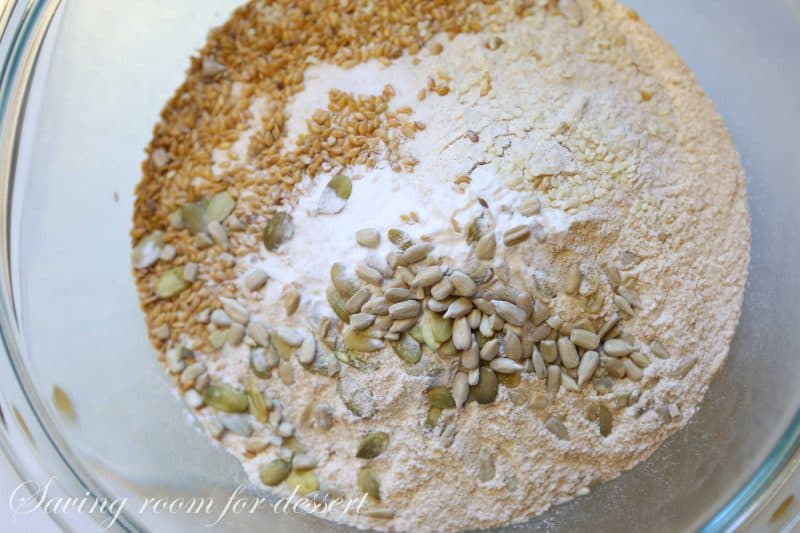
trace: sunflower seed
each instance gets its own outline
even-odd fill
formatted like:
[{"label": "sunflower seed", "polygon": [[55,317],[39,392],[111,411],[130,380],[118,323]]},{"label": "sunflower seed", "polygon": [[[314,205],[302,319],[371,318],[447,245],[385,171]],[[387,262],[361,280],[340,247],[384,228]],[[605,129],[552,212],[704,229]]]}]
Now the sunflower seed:
[{"label": "sunflower seed", "polygon": [[420,313],[421,309],[420,302],[413,300],[410,300],[394,304],[389,307],[389,316],[394,320],[407,319],[417,317]]},{"label": "sunflower seed", "polygon": [[517,245],[529,239],[531,231],[529,226],[525,225],[520,225],[506,231],[503,236],[504,245],[508,247]]},{"label": "sunflower seed", "polygon": [[482,260],[490,260],[494,258],[496,247],[496,238],[493,230],[480,238],[475,245],[475,258]]},{"label": "sunflower seed", "polygon": [[276,486],[285,480],[289,475],[291,471],[291,468],[290,464],[282,459],[276,459],[263,465],[259,468],[259,477],[263,484],[270,486]]},{"label": "sunflower seed", "polygon": [[477,369],[479,365],[480,361],[480,351],[478,345],[476,341],[472,341],[471,345],[468,349],[461,351],[461,363],[464,368],[468,370]]},{"label": "sunflower seed", "polygon": [[444,315],[444,318],[458,319],[467,315],[472,311],[473,307],[472,301],[467,298],[461,297],[452,302]]},{"label": "sunflower seed", "polygon": [[468,384],[472,387],[479,383],[480,375],[480,371],[478,367],[468,370]]},{"label": "sunflower seed", "polygon": [[551,402],[556,398],[561,382],[561,368],[557,365],[549,365],[547,368],[547,393]]},{"label": "sunflower seed", "polygon": [[362,306],[361,311],[367,313],[378,315],[389,315],[389,306],[385,297],[386,296],[374,296]]},{"label": "sunflower seed", "polygon": [[582,278],[579,264],[575,263],[570,265],[567,271],[564,284],[565,293],[569,295],[576,295],[581,285]]},{"label": "sunflower seed", "polygon": [[512,303],[500,300],[492,300],[492,303],[495,308],[497,315],[498,315],[507,322],[515,326],[522,326],[529,315],[522,309]]},{"label": "sunflower seed", "polygon": [[545,362],[549,364],[553,363],[557,360],[558,354],[558,350],[557,346],[556,341],[550,340],[543,340],[540,344],[540,348],[542,356]]},{"label": "sunflower seed", "polygon": [[226,384],[211,385],[205,390],[204,397],[205,403],[211,407],[229,413],[242,413],[247,411],[249,407],[249,401],[245,392]]},{"label": "sunflower seed", "polygon": [[452,328],[452,340],[457,350],[466,350],[472,345],[472,338],[471,331],[467,318],[463,317],[454,321]]},{"label": "sunflower seed", "polygon": [[567,390],[571,392],[579,392],[580,388],[576,382],[573,377],[571,377],[567,372],[562,371],[561,380],[561,385]]},{"label": "sunflower seed", "polygon": [[[405,319],[392,322],[388,332],[392,333],[403,333],[411,329],[417,322],[417,318],[411,318],[409,319]],[[380,317],[383,318],[389,318],[387,317]]]},{"label": "sunflower seed", "polygon": [[505,356],[513,360],[519,361],[522,357],[522,345],[517,335],[509,331],[506,334],[504,338],[504,352]]},{"label": "sunflower seed", "polygon": [[359,264],[355,269],[356,274],[359,278],[367,283],[378,286],[380,286],[383,280],[383,277],[379,271],[365,264]]},{"label": "sunflower seed", "polygon": [[565,368],[576,368],[579,364],[579,357],[575,346],[569,338],[565,337],[560,337],[557,342],[558,352],[562,363]]},{"label": "sunflower seed", "polygon": [[673,374],[676,378],[681,379],[685,378],[697,363],[697,358],[693,356],[680,360]]},{"label": "sunflower seed", "polygon": [[533,329],[528,338],[531,342],[538,342],[543,341],[549,337],[551,333],[555,331],[546,323],[543,323]]},{"label": "sunflower seed", "polygon": [[629,316],[634,316],[634,311],[629,301],[619,294],[614,294],[613,300],[617,308],[622,312]]},{"label": "sunflower seed", "polygon": [[610,317],[606,321],[600,329],[598,335],[601,339],[605,339],[612,330],[618,325],[620,321],[620,317],[616,312]]},{"label": "sunflower seed", "polygon": [[294,370],[289,360],[281,359],[278,366],[278,375],[281,380],[283,384],[289,386],[294,384],[295,380],[294,374]]},{"label": "sunflower seed", "polygon": [[626,372],[626,376],[633,381],[639,381],[643,378],[643,373],[642,369],[637,366],[633,361],[625,357],[622,361],[625,367]]},{"label": "sunflower seed", "polygon": [[[355,292],[345,303],[344,309],[351,315],[361,310],[363,306],[371,297],[371,293],[369,289],[365,287],[362,287]],[[352,322],[352,315],[351,320]]]},{"label": "sunflower seed", "polygon": [[344,329],[343,339],[346,346],[355,351],[369,353],[377,351],[384,347],[384,343],[378,339],[374,339],[365,334],[350,327]]},{"label": "sunflower seed", "polygon": [[578,369],[578,386],[580,387],[592,378],[599,365],[600,360],[598,352],[594,351],[587,351],[581,359]]},{"label": "sunflower seed", "polygon": [[230,298],[220,297],[220,301],[226,314],[234,321],[243,325],[247,325],[249,321],[250,315],[246,307],[236,300]]},{"label": "sunflower seed", "polygon": [[299,362],[303,365],[309,365],[314,361],[316,354],[317,347],[316,344],[316,340],[312,334],[308,333],[304,337],[303,341],[296,353],[296,356]]},{"label": "sunflower seed", "polygon": [[411,245],[403,252],[399,259],[399,264],[406,266],[419,262],[425,259],[432,249],[432,245],[425,243]]},{"label": "sunflower seed", "polygon": [[433,286],[430,291],[433,298],[437,300],[443,300],[449,297],[453,292],[454,287],[449,278],[445,278]]},{"label": "sunflower seed", "polygon": [[488,404],[494,402],[496,398],[498,390],[498,381],[495,372],[486,366],[481,366],[479,370],[479,380],[474,389],[474,396],[476,401],[481,404]]},{"label": "sunflower seed", "polygon": [[485,361],[490,361],[496,357],[499,353],[499,343],[497,339],[491,339],[483,345],[480,351],[480,358]]},{"label": "sunflower seed", "polygon": [[562,421],[555,417],[550,417],[545,423],[545,427],[554,435],[558,438],[562,440],[569,440],[569,435],[567,430]]},{"label": "sunflower seed", "polygon": [[538,377],[542,379],[546,379],[547,375],[547,366],[545,361],[542,355],[539,350],[534,348],[531,360],[533,368]]},{"label": "sunflower seed", "polygon": [[570,340],[576,345],[587,350],[594,350],[600,345],[600,337],[596,334],[586,329],[573,328],[570,334]]},{"label": "sunflower seed", "polygon": [[412,298],[413,294],[411,290],[406,288],[390,288],[385,291],[384,296],[386,301],[395,303],[398,302],[403,302],[408,300]]},{"label": "sunflower seed", "polygon": [[624,340],[618,339],[608,339],[603,346],[603,351],[607,354],[614,357],[625,357],[636,349],[636,348]]},{"label": "sunflower seed", "polygon": [[381,431],[378,431],[367,434],[361,441],[356,452],[356,457],[362,459],[373,459],[379,456],[387,449],[389,442],[389,437],[388,433]]},{"label": "sunflower seed", "polygon": [[489,266],[479,263],[474,264],[467,270],[467,274],[474,283],[478,285],[482,285],[488,283],[492,279],[493,271]]},{"label": "sunflower seed", "polygon": [[239,346],[244,339],[245,335],[245,329],[242,325],[237,323],[232,325],[228,330],[226,336],[226,342],[232,346]]},{"label": "sunflower seed", "polygon": [[266,327],[262,324],[257,322],[251,322],[247,327],[246,332],[253,340],[258,345],[264,347],[269,344],[269,332]]},{"label": "sunflower seed", "polygon": [[453,379],[452,390],[452,396],[455,402],[456,407],[459,408],[463,407],[466,402],[469,392],[468,374],[464,372],[458,372]]},{"label": "sunflower seed", "polygon": [[371,228],[367,228],[356,231],[356,240],[359,245],[368,248],[375,248],[379,245],[380,241],[380,234],[377,229]]},{"label": "sunflower seed", "polygon": [[487,482],[493,479],[496,473],[494,458],[490,452],[484,448],[479,451],[478,460],[478,479],[482,482]]},{"label": "sunflower seed", "polygon": [[611,432],[612,428],[613,418],[611,411],[605,406],[600,403],[597,407],[597,419],[600,432],[603,437],[608,436]]},{"label": "sunflower seed", "polygon": [[491,321],[489,316],[483,316],[480,324],[479,325],[479,332],[485,337],[489,337],[493,336],[494,332],[493,327],[492,329]]},{"label": "sunflower seed", "polygon": [[439,266],[432,266],[420,269],[413,279],[410,285],[416,288],[425,288],[433,286],[443,279],[443,275]]},{"label": "sunflower seed", "polygon": [[650,346],[651,353],[657,357],[663,359],[671,358],[669,353],[660,342],[656,340],[651,343]]},{"label": "sunflower seed", "polygon": [[523,369],[522,365],[511,359],[507,358],[494,358],[490,363],[491,369],[498,373],[504,374],[520,373]]},{"label": "sunflower seed", "polygon": [[639,296],[634,290],[623,285],[618,288],[618,293],[630,303],[632,307],[642,309],[643,307],[641,300]]},{"label": "sunflower seed", "polygon": [[651,361],[646,355],[638,351],[633,351],[629,356],[630,360],[634,362],[637,366],[643,369],[650,365]]},{"label": "sunflower seed", "polygon": [[617,358],[613,357],[602,356],[601,361],[603,368],[607,371],[609,375],[615,378],[620,379],[624,378],[626,374],[626,368],[622,359]]}]

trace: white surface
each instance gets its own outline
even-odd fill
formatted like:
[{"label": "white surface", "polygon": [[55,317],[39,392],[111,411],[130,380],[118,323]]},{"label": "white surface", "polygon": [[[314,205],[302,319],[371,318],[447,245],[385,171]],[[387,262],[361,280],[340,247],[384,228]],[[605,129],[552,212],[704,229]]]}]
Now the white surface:
[{"label": "white surface", "polygon": [[4,453],[0,453],[0,531],[7,533],[18,532],[54,533],[60,531],[44,511],[39,509],[29,514],[19,515],[14,516],[9,505],[9,500],[13,492],[21,483]]}]

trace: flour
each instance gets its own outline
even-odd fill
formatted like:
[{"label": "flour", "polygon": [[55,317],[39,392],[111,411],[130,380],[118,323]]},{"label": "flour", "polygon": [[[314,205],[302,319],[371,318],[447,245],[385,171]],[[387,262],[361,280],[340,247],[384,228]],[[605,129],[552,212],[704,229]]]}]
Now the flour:
[{"label": "flour", "polygon": [[[534,222],[542,239],[509,249],[499,244],[495,263],[508,265],[515,280],[545,279],[559,290],[569,264],[579,261],[600,273],[604,264],[634,257],[623,273],[639,291],[643,307],[625,326],[643,348],[657,338],[674,356],[669,359],[652,358],[641,383],[619,380],[613,392],[642,391],[638,402],[615,415],[613,432],[604,439],[584,416],[586,402],[597,394],[589,385],[580,393],[561,392],[556,403],[543,412],[509,401],[511,390],[501,386],[497,403],[487,407],[470,402],[463,410],[447,412],[443,426],[456,428],[451,446],[424,429],[426,389],[449,382],[455,370],[451,360],[425,355],[419,369],[409,370],[389,348],[375,355],[377,370],[365,374],[344,366],[341,371],[370,389],[378,409],[370,420],[357,420],[337,398],[335,381],[303,370],[295,361],[295,384],[287,387],[275,378],[267,382],[268,393],[281,401],[285,418],[296,423],[308,405],[331,405],[335,422],[329,431],[298,423],[298,437],[320,464],[316,470],[323,486],[349,494],[357,493],[356,473],[365,461],[353,457],[361,437],[371,430],[390,434],[389,449],[369,464],[380,473],[383,504],[396,512],[391,520],[333,513],[329,518],[357,526],[404,530],[460,530],[521,521],[619,474],[649,456],[661,442],[688,422],[725,358],[738,316],[747,268],[750,235],[743,172],[726,128],[688,70],[666,43],[621,7],[604,2],[605,12],[597,14],[583,4],[563,16],[513,20],[481,33],[434,37],[443,53],[406,55],[386,66],[374,60],[348,70],[320,62],[306,70],[305,89],[288,105],[287,151],[304,132],[312,111],[326,107],[330,89],[378,95],[387,83],[395,88],[391,108],[412,107],[412,118],[426,126],[402,147],[420,162],[412,172],[394,173],[386,162],[342,170],[353,179],[353,194],[339,215],[319,215],[315,209],[323,187],[338,168],[300,183],[292,213],[296,234],[274,254],[266,251],[237,259],[242,278],[257,267],[271,276],[263,296],[247,302],[253,318],[266,324],[311,327],[332,313],[325,299],[332,262],[355,265],[371,254],[383,257],[393,248],[386,238],[387,229],[398,228],[434,244],[435,254],[466,262],[470,250],[452,222],[463,228],[482,211],[492,218],[497,236],[522,223]],[[248,348],[225,346],[224,356],[207,360],[210,373],[235,384],[248,372]],[[227,433],[222,444],[240,459],[255,484],[259,466],[277,455],[277,449],[254,457],[245,452],[243,437]],[[552,303],[555,312],[569,322],[585,312],[578,300],[560,295]],[[279,303],[287,285],[302,290],[299,311],[288,318]],[[367,227],[379,229],[383,239],[376,250],[356,246],[355,231]],[[571,440],[556,440],[543,424],[548,416],[563,416]],[[417,97],[431,79],[448,81],[451,95]],[[528,395],[544,391],[544,381],[526,373],[518,390]],[[666,424],[651,407],[670,403],[680,408],[676,421]],[[541,213],[524,218],[516,208],[531,196],[541,200]],[[478,479],[480,457],[492,457],[496,474],[487,482]],[[681,360],[696,355],[699,362],[683,380],[674,377]],[[602,282],[603,313],[612,310],[610,289]],[[490,36],[501,36],[503,45],[490,51],[485,44]],[[233,147],[240,158],[248,158],[244,141]],[[468,185],[455,185],[456,176],[470,176]],[[409,224],[403,220],[414,212],[419,221]],[[263,101],[253,111],[269,112]]]}]

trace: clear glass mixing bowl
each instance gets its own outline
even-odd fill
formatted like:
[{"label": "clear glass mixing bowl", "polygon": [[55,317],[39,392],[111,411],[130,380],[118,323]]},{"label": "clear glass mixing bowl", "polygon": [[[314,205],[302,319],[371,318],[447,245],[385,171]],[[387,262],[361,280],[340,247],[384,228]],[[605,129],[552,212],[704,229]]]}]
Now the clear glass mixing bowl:
[{"label": "clear glass mixing bowl", "polygon": [[[143,151],[161,107],[182,80],[189,56],[202,45],[207,29],[225,19],[238,0],[31,0],[0,2],[2,80],[0,87],[0,324],[6,357],[0,358],[1,443],[22,478],[43,485],[55,475],[48,494],[129,499],[114,528],[130,530],[185,530],[215,520],[205,515],[138,512],[145,497],[214,496],[223,501],[244,478],[236,463],[208,440],[174,394],[148,342],[129,268],[129,233],[133,195]],[[627,1],[680,51],[726,118],[747,168],[753,223],[752,265],[742,318],[729,360],[687,429],[674,436],[645,463],[593,492],[514,529],[633,531],[723,530],[746,524],[756,511],[763,510],[796,467],[800,437],[800,359],[797,353],[800,318],[799,245],[800,154],[796,133],[800,118],[800,13],[797,1],[706,0],[702,1]],[[258,526],[274,531],[337,529],[319,519],[279,513],[263,506],[259,512],[228,515],[220,525],[226,531],[243,531]],[[108,514],[55,514],[60,524],[76,529],[110,519]],[[66,392],[74,406],[74,418],[54,406],[54,386]]]}]

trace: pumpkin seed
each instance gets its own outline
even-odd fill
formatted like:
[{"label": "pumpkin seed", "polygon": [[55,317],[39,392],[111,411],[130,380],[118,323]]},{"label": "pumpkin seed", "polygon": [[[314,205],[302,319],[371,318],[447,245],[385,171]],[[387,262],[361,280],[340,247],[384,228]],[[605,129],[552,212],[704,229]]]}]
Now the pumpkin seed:
[{"label": "pumpkin seed", "polygon": [[374,399],[369,390],[353,377],[348,374],[344,374],[340,376],[337,388],[337,392],[345,406],[356,416],[360,418],[370,418],[375,412],[376,408]]},{"label": "pumpkin seed", "polygon": [[235,206],[235,201],[229,192],[227,190],[216,194],[210,200],[206,212],[206,218],[209,222],[212,221],[222,222],[231,214]]},{"label": "pumpkin seed", "polygon": [[496,473],[495,468],[494,456],[486,449],[482,448],[479,452],[478,459],[478,479],[483,482],[487,482],[493,479]]},{"label": "pumpkin seed", "polygon": [[590,380],[599,366],[600,358],[598,352],[594,351],[587,351],[581,359],[578,369],[578,386],[582,387],[584,383]]},{"label": "pumpkin seed", "polygon": [[336,214],[340,212],[345,208],[347,201],[350,197],[352,192],[352,182],[349,177],[340,174],[333,177],[321,193],[318,205],[317,212],[321,214]]},{"label": "pumpkin seed", "polygon": [[246,393],[231,386],[226,384],[215,384],[206,388],[204,395],[205,404],[225,412],[234,413],[241,413],[246,412],[249,408],[249,400]]},{"label": "pumpkin seed", "polygon": [[558,438],[562,440],[569,440],[569,435],[567,430],[565,426],[561,420],[555,417],[551,417],[546,421],[545,426],[550,432]]},{"label": "pumpkin seed", "polygon": [[525,225],[520,225],[506,231],[503,236],[504,245],[507,247],[515,246],[529,239],[531,231],[529,226]]},{"label": "pumpkin seed", "polygon": [[358,370],[366,371],[371,369],[371,365],[354,351],[347,346],[343,346],[333,352],[334,357],[339,361]]},{"label": "pumpkin seed", "polygon": [[411,364],[416,364],[421,359],[421,349],[420,344],[409,334],[407,333],[402,335],[398,341],[390,343],[396,354],[404,361]]},{"label": "pumpkin seed", "polygon": [[259,477],[263,484],[270,486],[276,486],[287,479],[291,471],[291,467],[290,464],[282,459],[276,459],[261,466],[259,470]]},{"label": "pumpkin seed", "polygon": [[269,411],[262,392],[258,388],[252,380],[248,382],[246,389],[249,405],[249,412],[253,415],[255,419],[262,423],[266,423],[268,418]]},{"label": "pumpkin seed", "polygon": [[518,387],[521,383],[521,373],[497,373],[498,383],[503,386],[507,388],[514,388]]},{"label": "pumpkin seed", "polygon": [[151,266],[157,262],[164,247],[164,234],[160,231],[154,231],[146,237],[142,238],[133,250],[132,255],[132,262],[134,267],[140,269],[145,269]]},{"label": "pumpkin seed", "polygon": [[442,408],[432,407],[427,412],[425,424],[427,428],[432,429],[437,426],[442,414]]},{"label": "pumpkin seed", "polygon": [[375,248],[379,245],[380,241],[380,234],[377,229],[371,228],[367,228],[356,231],[356,240],[359,245],[368,248]]},{"label": "pumpkin seed", "polygon": [[336,315],[346,324],[350,322],[350,314],[345,309],[346,301],[333,286],[328,286],[326,294],[328,303]]},{"label": "pumpkin seed", "polygon": [[195,234],[199,234],[205,232],[207,223],[206,218],[206,207],[203,202],[197,202],[193,203],[187,203],[180,206],[181,219],[185,227]]},{"label": "pumpkin seed", "polygon": [[549,402],[546,395],[535,391],[531,398],[531,405],[532,409],[537,410],[542,410],[546,408]]},{"label": "pumpkin seed", "polygon": [[401,230],[397,229],[390,229],[387,234],[389,241],[396,246],[402,250],[406,250],[413,245],[413,241],[410,236]]},{"label": "pumpkin seed", "polygon": [[172,269],[168,270],[161,274],[156,284],[155,292],[158,297],[164,299],[170,298],[178,294],[188,288],[189,286],[183,276],[183,267],[177,267]]},{"label": "pumpkin seed", "polygon": [[475,247],[475,258],[482,260],[491,260],[494,258],[496,250],[496,239],[494,231],[491,231],[479,238]]},{"label": "pumpkin seed", "polygon": [[378,477],[372,469],[365,467],[358,471],[358,486],[362,493],[366,494],[376,500],[381,501],[380,488],[380,481]]},{"label": "pumpkin seed", "polygon": [[227,340],[227,335],[225,331],[217,329],[210,333],[208,337],[208,341],[212,348],[216,350],[221,348]]},{"label": "pumpkin seed", "polygon": [[447,387],[438,386],[430,389],[427,393],[429,402],[432,407],[443,409],[451,409],[457,406],[456,405],[451,392]]},{"label": "pumpkin seed", "polygon": [[480,224],[480,217],[477,217],[469,224],[465,230],[465,239],[468,244],[472,244],[480,239],[481,235]]},{"label": "pumpkin seed", "polygon": [[268,219],[263,234],[263,242],[267,250],[272,251],[276,250],[279,246],[293,237],[294,233],[294,227],[291,215],[284,212],[278,212]]},{"label": "pumpkin seed", "polygon": [[388,433],[382,431],[378,431],[367,434],[360,443],[355,457],[362,459],[373,459],[379,456],[387,449],[389,442],[389,437]]},{"label": "pumpkin seed", "polygon": [[498,382],[497,377],[494,371],[488,367],[482,366],[479,371],[479,380],[477,385],[471,388],[471,393],[473,393],[476,401],[482,404],[489,404],[494,402],[496,398],[498,390]]}]

